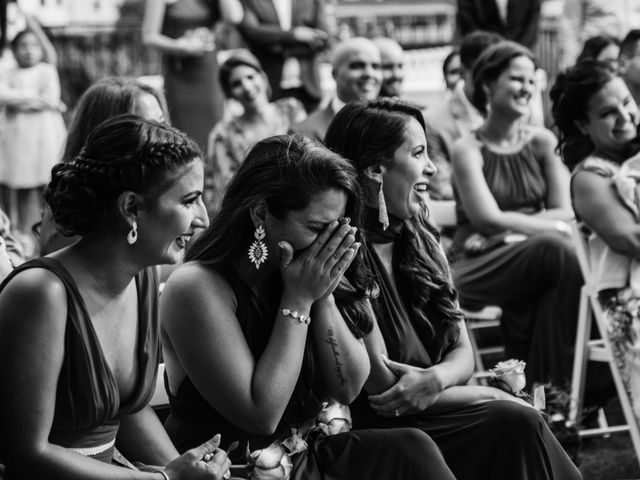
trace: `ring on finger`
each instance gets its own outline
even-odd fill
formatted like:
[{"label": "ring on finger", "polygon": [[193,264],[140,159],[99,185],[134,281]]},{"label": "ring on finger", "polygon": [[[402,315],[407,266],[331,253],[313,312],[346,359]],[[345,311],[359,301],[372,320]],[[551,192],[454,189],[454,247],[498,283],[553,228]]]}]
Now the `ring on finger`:
[{"label": "ring on finger", "polygon": [[395,417],[399,417],[400,415],[400,414],[397,408],[393,410],[393,414]]},{"label": "ring on finger", "polygon": [[228,470],[223,474],[223,478],[225,479],[229,479],[231,477],[231,473],[230,470]]}]

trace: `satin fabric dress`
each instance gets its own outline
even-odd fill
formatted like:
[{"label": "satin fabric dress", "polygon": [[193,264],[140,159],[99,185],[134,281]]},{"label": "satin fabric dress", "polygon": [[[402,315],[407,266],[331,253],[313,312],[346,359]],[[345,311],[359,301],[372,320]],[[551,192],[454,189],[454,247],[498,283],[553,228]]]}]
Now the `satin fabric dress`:
[{"label": "satin fabric dress", "polygon": [[106,359],[76,283],[64,266],[55,259],[44,257],[29,261],[15,269],[0,286],[0,292],[15,275],[30,268],[41,268],[53,272],[64,285],[67,296],[67,327],[65,333],[65,354],[58,382],[55,411],[49,441],[63,447],[83,450],[85,455],[110,464],[114,459],[114,443],[118,430],[120,417],[138,412],[147,405],[154,391],[160,350],[157,304],[158,282],[154,268],[143,270],[136,277],[139,317],[139,338],[136,352],[138,365],[137,377],[138,383],[131,398],[123,402],[115,379]]},{"label": "satin fabric dress", "polygon": [[[581,478],[579,471],[566,454],[537,411],[508,400],[494,400],[457,408],[451,412],[431,414],[428,409],[418,414],[391,418],[377,415],[369,404],[367,391],[363,391],[350,406],[355,428],[385,428],[412,427],[421,429],[435,441],[457,480],[568,480]],[[391,360],[426,369],[441,362],[458,339],[459,332],[456,325],[445,326],[438,318],[430,318],[431,327],[411,316],[407,307],[410,303],[411,287],[398,273],[398,258],[403,254],[396,239],[393,254],[394,283],[369,240],[365,251],[367,263],[380,290],[379,295],[372,300],[373,309]],[[370,225],[365,230],[369,239],[373,237],[383,242],[392,241],[389,234],[386,239],[373,233]],[[405,235],[401,227],[397,235]]]}]

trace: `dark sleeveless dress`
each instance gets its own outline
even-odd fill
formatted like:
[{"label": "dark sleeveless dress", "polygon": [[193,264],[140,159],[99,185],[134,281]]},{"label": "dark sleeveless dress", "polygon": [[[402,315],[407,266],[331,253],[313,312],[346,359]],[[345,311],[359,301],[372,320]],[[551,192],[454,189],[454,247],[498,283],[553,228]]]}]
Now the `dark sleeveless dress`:
[{"label": "dark sleeveless dress", "polygon": [[[116,381],[110,369],[75,281],[63,265],[55,259],[42,257],[20,265],[4,281],[0,287],[0,292],[15,275],[30,268],[41,268],[51,271],[61,280],[66,289],[68,310],[65,337],[65,356],[58,381],[55,411],[49,441],[54,444],[73,449],[90,449],[109,444],[115,440],[121,416],[138,412],[149,402],[154,390],[160,349],[157,304],[158,284],[154,268],[144,270],[136,276],[139,317],[139,339],[137,347],[138,369],[138,383],[134,393],[127,403],[122,404]],[[109,463],[113,460],[114,450],[112,446],[102,452],[88,456]]]},{"label": "dark sleeveless dress", "polygon": [[[209,132],[222,117],[224,108],[224,100],[218,78],[218,64],[215,50],[199,56],[184,56],[163,54],[163,64],[164,86],[172,123],[177,128],[185,132],[198,143],[201,149],[205,152]],[[180,38],[186,33],[197,28],[206,28],[213,31],[216,22],[220,19],[219,0],[178,0],[174,3],[167,4],[161,33],[171,38]]]},{"label": "dark sleeveless dress", "polygon": [[[531,235],[525,241],[498,246],[478,255],[466,255],[463,246],[466,239],[477,231],[470,222],[458,198],[458,229],[454,238],[455,261],[453,267],[454,283],[459,292],[461,304],[469,309],[491,304],[500,306],[503,311],[501,326],[504,338],[507,358],[517,358],[527,362],[526,372],[528,383],[553,381],[556,385],[565,387],[571,377],[573,351],[575,339],[580,290],[583,283],[576,254],[570,239],[554,232]],[[533,214],[545,208],[547,190],[542,163],[536,156],[530,140],[519,151],[507,154],[494,152],[482,144],[483,170],[487,184],[501,210]]]},{"label": "dark sleeveless dress", "polygon": [[[423,430],[434,440],[442,452],[449,467],[457,480],[572,480],[581,478],[579,471],[566,454],[537,411],[507,400],[496,400],[468,406],[446,413],[431,414],[428,410],[415,415],[390,418],[377,415],[367,401],[367,393],[363,391],[351,406],[354,425],[358,427],[383,428],[413,427]],[[435,340],[431,330],[408,314],[404,297],[411,288],[400,281],[394,286],[372,245],[368,243],[366,253],[367,263],[380,289],[380,295],[371,302],[391,360],[423,368],[439,363],[458,339],[458,331],[455,326],[447,328],[432,322],[440,340]],[[394,260],[399,255],[394,251]]]},{"label": "dark sleeveless dress", "polygon": [[[307,451],[294,457],[292,480],[388,480],[392,479],[439,480],[450,480],[454,479],[433,441],[418,429],[400,428],[392,430],[358,430],[309,441]],[[313,363],[312,351],[307,343],[307,350],[298,383],[275,434],[270,436],[255,435],[240,429],[211,407],[199,393],[188,377],[183,380],[175,395],[167,389],[171,406],[171,412],[164,426],[180,452],[200,444],[219,432],[222,437],[222,447],[226,448],[234,441],[240,441],[240,447],[230,454],[233,463],[244,463],[247,442],[252,450],[265,447],[275,440],[288,436],[290,428],[313,420],[320,409],[318,394],[320,387]],[[259,358],[269,341],[280,299],[281,285],[279,281],[273,281],[270,295],[265,295],[266,301],[257,298],[236,274],[232,268],[224,268],[225,276],[237,299],[237,317],[250,349],[255,358]]]}]

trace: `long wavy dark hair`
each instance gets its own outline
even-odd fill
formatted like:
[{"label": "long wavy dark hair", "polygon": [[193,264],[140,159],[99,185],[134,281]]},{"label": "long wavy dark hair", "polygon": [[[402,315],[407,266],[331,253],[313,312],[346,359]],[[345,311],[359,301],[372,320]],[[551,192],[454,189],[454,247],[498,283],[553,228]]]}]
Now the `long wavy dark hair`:
[{"label": "long wavy dark hair", "polygon": [[[305,209],[314,196],[330,189],[336,189],[347,193],[346,217],[359,218],[361,211],[360,191],[355,170],[349,162],[303,135],[297,134],[275,136],[262,140],[253,147],[228,184],[220,209],[207,230],[194,242],[185,255],[185,261],[194,260],[205,266],[218,266],[227,265],[237,258],[244,257],[253,238],[254,226],[250,217],[250,209],[263,200],[273,217],[283,220],[290,212]],[[365,300],[370,291],[370,282],[364,274],[362,254],[358,253],[348,270],[351,282],[342,281],[334,293],[336,302],[345,314],[347,322],[355,335],[360,337],[372,331],[372,323],[365,306]]]},{"label": "long wavy dark hair", "polygon": [[560,73],[550,91],[550,97],[552,101],[552,113],[558,133],[558,150],[567,166],[572,170],[579,163],[592,153],[595,148],[590,138],[578,128],[577,122],[587,120],[588,103],[592,96],[601,90],[605,85],[619,75],[607,64],[593,60],[586,60]]},{"label": "long wavy dark hair", "polygon": [[[437,234],[428,221],[428,211],[425,205],[418,214],[404,221],[404,230],[394,246],[394,253],[397,257],[397,267],[398,277],[409,290],[405,295],[410,314],[428,326],[433,338],[445,336],[450,329],[457,328],[457,323],[464,318],[457,306],[457,293],[452,284],[448,263],[440,247]],[[348,104],[335,117],[326,134],[325,143],[329,148],[353,162],[359,174],[361,185],[366,186],[368,180],[364,173],[366,168],[392,164],[395,152],[405,142],[405,130],[409,120],[414,117],[425,130],[425,124],[421,111],[413,105],[393,99],[379,99],[362,104],[358,103]],[[375,199],[367,199],[369,204],[375,204]]]}]

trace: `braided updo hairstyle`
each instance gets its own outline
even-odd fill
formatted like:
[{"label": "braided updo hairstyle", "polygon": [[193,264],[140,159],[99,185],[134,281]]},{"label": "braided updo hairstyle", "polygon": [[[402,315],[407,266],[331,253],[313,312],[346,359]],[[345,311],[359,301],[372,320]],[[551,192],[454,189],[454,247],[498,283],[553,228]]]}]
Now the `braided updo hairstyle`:
[{"label": "braided updo hairstyle", "polygon": [[115,117],[100,124],[90,133],[83,149],[72,161],[53,166],[51,180],[45,190],[45,198],[51,210],[54,221],[65,235],[87,235],[100,226],[112,224],[117,217],[117,199],[123,192],[130,191],[143,195],[146,203],[152,207],[157,196],[165,190],[172,179],[172,174],[202,156],[199,147],[183,133],[162,123],[143,119],[135,115],[128,114]]}]

